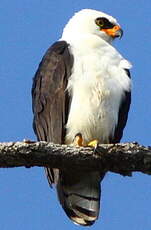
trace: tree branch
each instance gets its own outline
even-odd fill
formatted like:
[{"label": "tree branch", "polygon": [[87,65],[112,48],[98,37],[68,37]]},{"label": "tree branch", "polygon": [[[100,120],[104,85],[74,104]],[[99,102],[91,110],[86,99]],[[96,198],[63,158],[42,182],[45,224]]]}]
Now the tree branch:
[{"label": "tree branch", "polygon": [[138,171],[147,174],[151,174],[151,147],[145,147],[135,143],[111,144],[107,144],[99,145],[95,151],[91,148],[87,147],[82,147],[78,148],[64,145],[61,145],[44,142],[36,142],[26,141],[24,142],[16,142],[0,143],[0,167],[16,167],[23,166],[27,167],[38,166],[48,166],[54,168],[58,168],[63,170],[67,169],[74,170],[84,170],[93,171],[91,170],[109,171],[122,174],[130,176],[132,172]]}]

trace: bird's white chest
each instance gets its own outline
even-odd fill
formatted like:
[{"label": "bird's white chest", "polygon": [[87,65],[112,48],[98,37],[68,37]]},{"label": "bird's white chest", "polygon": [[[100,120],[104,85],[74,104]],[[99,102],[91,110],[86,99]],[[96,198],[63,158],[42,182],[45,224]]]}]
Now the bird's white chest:
[{"label": "bird's white chest", "polygon": [[67,127],[66,143],[72,143],[74,138],[77,133],[81,133],[86,144],[90,141],[94,139],[98,139],[102,143],[108,143],[110,138],[114,133],[115,127],[117,123],[118,119],[118,113],[120,104],[123,94],[123,90],[125,90],[123,86],[123,82],[120,82],[124,80],[128,88],[128,78],[124,70],[120,66],[120,58],[113,53],[105,54],[106,50],[100,51],[96,48],[97,49],[92,49],[86,50],[82,53],[78,50],[74,50],[74,63],[73,72],[69,81],[68,86],[68,90],[70,94],[72,99],[68,118]]}]

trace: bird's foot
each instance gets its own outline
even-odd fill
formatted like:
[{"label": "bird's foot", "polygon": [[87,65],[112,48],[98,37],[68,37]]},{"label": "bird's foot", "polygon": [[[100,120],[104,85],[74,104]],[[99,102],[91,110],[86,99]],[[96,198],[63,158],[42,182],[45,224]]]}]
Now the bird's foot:
[{"label": "bird's foot", "polygon": [[87,145],[87,146],[92,147],[94,147],[96,149],[99,143],[100,142],[96,139],[92,141],[90,141]]},{"label": "bird's foot", "polygon": [[83,141],[82,135],[83,134],[80,133],[76,134],[76,135],[73,142],[74,146],[79,147],[84,146]]},{"label": "bird's foot", "polygon": [[96,138],[95,140],[91,141],[88,143],[88,147],[93,147],[94,149],[93,154],[96,154],[97,153],[97,149],[99,142]]},{"label": "bird's foot", "polygon": [[74,146],[79,147],[83,146],[86,147],[94,147],[92,148],[96,149],[99,143],[100,142],[96,139],[91,141],[87,144],[85,146],[83,138],[81,133],[77,133],[75,136],[73,143]]}]

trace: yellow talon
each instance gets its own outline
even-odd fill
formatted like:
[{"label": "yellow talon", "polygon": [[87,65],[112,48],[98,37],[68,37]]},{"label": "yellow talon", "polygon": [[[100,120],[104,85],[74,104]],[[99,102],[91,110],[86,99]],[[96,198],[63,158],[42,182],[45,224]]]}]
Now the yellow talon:
[{"label": "yellow talon", "polygon": [[83,143],[83,139],[81,133],[80,133],[76,134],[76,135],[73,142],[74,146],[78,147],[83,146],[84,146]]},{"label": "yellow talon", "polygon": [[96,139],[97,140],[90,141],[88,144],[89,147],[94,147],[95,149],[98,145],[99,141]]}]

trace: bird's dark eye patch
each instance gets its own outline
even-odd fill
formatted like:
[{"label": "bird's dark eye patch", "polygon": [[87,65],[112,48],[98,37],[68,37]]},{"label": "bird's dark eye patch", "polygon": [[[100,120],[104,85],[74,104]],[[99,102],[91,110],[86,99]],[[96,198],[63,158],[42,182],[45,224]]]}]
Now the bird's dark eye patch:
[{"label": "bird's dark eye patch", "polygon": [[115,25],[108,20],[108,19],[104,17],[100,17],[95,20],[96,25],[97,25],[102,29],[110,29],[114,27]]}]

